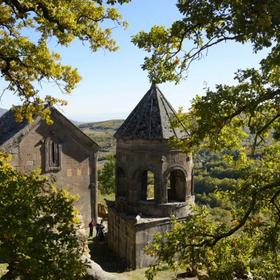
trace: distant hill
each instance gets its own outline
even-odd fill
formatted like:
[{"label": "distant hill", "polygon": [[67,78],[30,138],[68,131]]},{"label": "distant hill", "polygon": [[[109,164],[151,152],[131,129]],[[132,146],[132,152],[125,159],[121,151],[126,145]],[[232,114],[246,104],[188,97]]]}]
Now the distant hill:
[{"label": "distant hill", "polygon": [[108,155],[115,152],[115,140],[113,136],[116,131],[121,125],[124,121],[125,120],[116,119],[118,120],[110,120],[106,121],[98,122],[83,123],[78,125],[78,126],[82,131],[88,135],[95,141],[96,141],[101,148],[99,154],[99,162],[102,164]]},{"label": "distant hill", "polygon": [[88,129],[96,131],[105,130],[111,130],[116,131],[124,121],[125,120],[119,119],[115,119],[117,120],[112,120],[96,122],[84,123],[79,124],[79,127],[82,129]]},{"label": "distant hill", "polygon": [[9,110],[2,108],[0,108],[0,116],[1,116],[6,112]]}]

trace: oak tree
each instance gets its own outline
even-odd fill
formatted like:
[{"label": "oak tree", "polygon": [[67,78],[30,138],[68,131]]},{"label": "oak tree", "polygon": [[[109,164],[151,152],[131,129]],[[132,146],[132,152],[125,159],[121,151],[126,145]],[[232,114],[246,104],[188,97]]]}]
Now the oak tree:
[{"label": "oak tree", "polygon": [[67,47],[76,39],[88,44],[92,52],[102,48],[114,52],[117,48],[117,44],[112,38],[112,29],[117,26],[125,27],[126,23],[114,5],[130,2],[129,0],[35,0],[0,0],[0,69],[1,77],[7,84],[6,90],[20,97],[21,105],[15,109],[18,120],[26,119],[31,120],[34,114],[40,115],[50,122],[49,113],[44,104],[65,104],[65,101],[50,95],[40,96],[42,82],[47,81],[56,83],[64,93],[70,93],[81,79],[76,68],[61,64],[60,54],[49,49],[47,41],[51,38],[56,40],[58,45]]},{"label": "oak tree", "polygon": [[166,263],[172,267],[182,266],[197,273],[199,278],[220,279],[276,279],[280,277],[279,257],[280,241],[279,231],[280,223],[280,89],[280,0],[268,0],[264,1],[250,0],[233,1],[223,0],[178,0],[177,6],[183,18],[173,23],[171,27],[155,26],[148,32],[140,32],[132,39],[136,45],[151,54],[144,59],[143,69],[148,70],[150,79],[155,82],[173,81],[178,82],[185,77],[191,63],[201,57],[207,49],[223,42],[234,41],[243,44],[249,42],[256,53],[264,49],[268,52],[266,57],[261,60],[258,68],[238,70],[235,75],[237,86],[217,85],[215,89],[207,89],[205,96],[195,98],[188,113],[179,112],[179,117],[186,127],[188,135],[184,140],[178,141],[174,139],[173,143],[182,149],[195,152],[202,147],[222,152],[227,163],[237,170],[241,176],[231,190],[223,192],[216,192],[216,196],[231,203],[231,220],[225,221],[213,216],[208,208],[195,206],[192,214],[186,222],[174,221],[174,229],[162,235],[158,234],[148,251],[159,258],[157,264],[149,269],[148,275],[151,279],[162,263]]},{"label": "oak tree", "polygon": [[[76,39],[88,44],[92,52],[102,48],[111,51],[117,50],[117,44],[112,38],[112,29],[117,26],[126,27],[126,23],[117,9],[115,5],[130,2],[128,0],[0,0],[0,73],[2,81],[8,86],[2,91],[17,95],[21,101],[21,106],[13,108],[18,121],[25,119],[31,121],[34,115],[39,115],[50,123],[50,106],[57,104],[64,104],[66,102],[50,95],[42,96],[41,87],[44,81],[53,82],[65,93],[70,93],[80,80],[77,69],[62,64],[60,55],[48,48],[49,39],[55,40],[58,45],[67,47]],[[86,267],[81,258],[83,251],[83,240],[79,239],[78,234],[79,223],[73,206],[74,198],[62,191],[56,190],[47,179],[40,176],[35,172],[28,174],[22,174],[13,169],[7,162],[7,156],[0,153],[0,251],[1,260],[8,263],[8,273],[2,278],[7,279],[84,279],[86,272]]]}]

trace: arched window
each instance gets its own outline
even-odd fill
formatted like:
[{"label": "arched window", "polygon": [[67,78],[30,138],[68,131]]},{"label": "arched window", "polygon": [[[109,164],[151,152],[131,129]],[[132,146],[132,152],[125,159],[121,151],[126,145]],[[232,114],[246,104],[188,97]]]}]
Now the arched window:
[{"label": "arched window", "polygon": [[61,148],[60,144],[50,138],[47,138],[45,141],[45,170],[46,172],[55,171],[59,171],[61,168]]},{"label": "arched window", "polygon": [[121,196],[125,197],[127,192],[126,183],[126,178],[124,170],[120,167],[117,167],[116,170],[116,190],[117,196]]},{"label": "arched window", "polygon": [[52,141],[50,143],[50,166],[54,167],[58,167],[60,165],[60,161],[59,146],[58,144]]},{"label": "arched window", "polygon": [[180,170],[177,169],[172,171],[169,174],[167,185],[168,202],[182,202],[186,201],[186,187],[187,189],[186,178],[184,172]]},{"label": "arched window", "polygon": [[143,172],[141,176],[142,177],[141,184],[141,200],[152,201],[150,200],[155,200],[155,178],[154,173],[148,170],[147,170]]}]

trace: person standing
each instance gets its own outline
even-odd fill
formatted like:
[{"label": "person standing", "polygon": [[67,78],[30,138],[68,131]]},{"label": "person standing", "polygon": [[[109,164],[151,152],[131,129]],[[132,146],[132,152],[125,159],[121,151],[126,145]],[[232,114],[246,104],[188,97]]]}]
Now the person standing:
[{"label": "person standing", "polygon": [[92,219],[89,224],[89,237],[92,237],[93,235],[93,229],[96,225],[96,223],[94,219]]},{"label": "person standing", "polygon": [[104,232],[105,226],[103,224],[103,220],[101,220],[101,224],[100,222],[98,233],[97,236],[99,241],[104,241],[105,237],[104,239]]}]

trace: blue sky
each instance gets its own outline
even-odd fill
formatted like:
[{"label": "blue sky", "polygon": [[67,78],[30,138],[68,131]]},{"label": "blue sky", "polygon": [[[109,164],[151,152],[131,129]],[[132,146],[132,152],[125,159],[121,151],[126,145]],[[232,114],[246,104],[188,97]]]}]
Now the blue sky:
[{"label": "blue sky", "polygon": [[[138,49],[131,43],[131,36],[142,30],[148,31],[154,24],[168,26],[180,16],[175,5],[176,1],[172,0],[133,0],[130,4],[120,7],[120,11],[128,22],[130,26],[125,30],[118,28],[114,29],[113,36],[117,41],[120,47],[119,51],[111,53],[103,50],[93,53],[87,47],[76,41],[68,48],[62,48],[50,43],[51,47],[62,54],[63,62],[78,68],[82,80],[70,96],[61,94],[54,85],[47,85],[42,89],[43,93],[55,95],[68,100],[68,106],[59,108],[68,118],[79,121],[96,121],[126,117],[150,87],[147,75],[140,66],[146,53]],[[254,54],[249,44],[226,43],[215,47],[209,50],[207,56],[191,65],[187,79],[178,85],[167,83],[159,86],[162,91],[176,110],[181,106],[187,109],[193,97],[197,94],[203,95],[205,86],[214,88],[214,85],[223,83],[230,84],[234,83],[233,77],[236,70],[257,65],[263,53]],[[18,99],[10,93],[5,93],[0,103],[0,107],[8,108],[13,104],[18,104]]]}]

